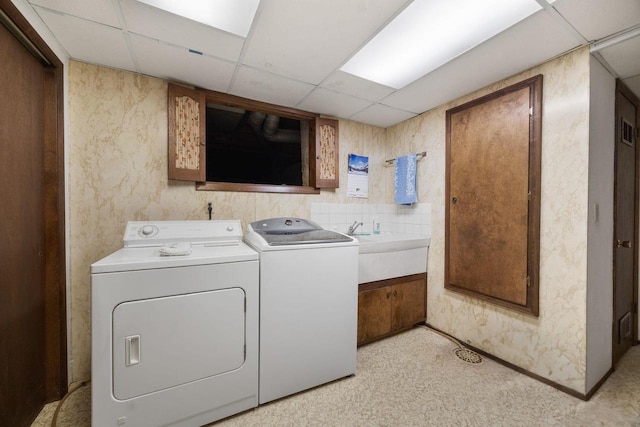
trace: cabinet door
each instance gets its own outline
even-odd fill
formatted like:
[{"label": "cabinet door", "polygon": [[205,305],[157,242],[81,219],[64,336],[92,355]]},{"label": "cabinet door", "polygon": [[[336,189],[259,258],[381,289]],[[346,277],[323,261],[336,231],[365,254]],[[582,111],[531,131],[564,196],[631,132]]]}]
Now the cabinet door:
[{"label": "cabinet door", "polygon": [[425,280],[421,279],[398,284],[391,287],[392,300],[391,309],[392,314],[391,323],[391,330],[393,331],[409,327],[426,320],[426,285]]},{"label": "cabinet door", "polygon": [[391,330],[391,312],[390,303],[391,289],[388,287],[358,293],[358,336],[357,340],[358,344],[370,341],[380,336],[388,334]]},{"label": "cabinet door", "polygon": [[339,151],[339,134],[338,121],[324,118],[317,118],[316,123],[315,161],[311,162],[315,170],[315,188],[339,188],[339,171],[338,167],[339,159],[338,155]]},{"label": "cabinet door", "polygon": [[537,315],[537,273],[539,269],[540,155],[541,89],[542,76],[537,76],[502,90],[447,111],[447,199],[445,218],[445,288],[468,294],[532,314]]},{"label": "cabinet door", "polygon": [[183,87],[177,85],[169,84],[168,91],[168,178],[174,180],[196,181],[201,182],[206,181],[205,152],[206,136],[205,132],[206,126],[206,102],[204,92]]}]

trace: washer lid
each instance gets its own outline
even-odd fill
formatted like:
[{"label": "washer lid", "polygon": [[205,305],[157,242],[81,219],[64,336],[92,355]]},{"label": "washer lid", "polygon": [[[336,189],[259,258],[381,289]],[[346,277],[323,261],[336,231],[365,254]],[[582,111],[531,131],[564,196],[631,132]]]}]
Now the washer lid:
[{"label": "washer lid", "polygon": [[329,243],[352,242],[352,238],[338,232],[324,229],[317,224],[311,221],[298,218],[274,218],[254,222],[250,224],[250,229],[266,241],[269,246],[281,246],[311,244]]}]

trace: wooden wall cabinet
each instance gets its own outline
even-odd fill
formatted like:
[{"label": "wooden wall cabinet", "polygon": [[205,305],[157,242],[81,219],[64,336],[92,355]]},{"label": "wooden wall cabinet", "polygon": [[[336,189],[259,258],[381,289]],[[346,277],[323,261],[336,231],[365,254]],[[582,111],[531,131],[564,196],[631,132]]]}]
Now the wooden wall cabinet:
[{"label": "wooden wall cabinet", "polygon": [[359,285],[358,304],[358,335],[357,342],[359,346],[410,328],[419,323],[426,321],[427,273],[413,275],[367,283]]}]

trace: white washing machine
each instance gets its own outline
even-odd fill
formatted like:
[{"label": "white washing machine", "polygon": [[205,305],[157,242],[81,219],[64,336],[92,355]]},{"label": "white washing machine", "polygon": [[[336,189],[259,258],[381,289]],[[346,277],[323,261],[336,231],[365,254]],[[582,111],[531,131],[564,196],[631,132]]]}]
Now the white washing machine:
[{"label": "white washing machine", "polygon": [[258,254],[242,242],[241,221],[180,221],[128,222],[124,238],[124,248],[91,265],[92,353],[92,426],[199,426],[257,406],[258,394]]},{"label": "white washing machine", "polygon": [[259,403],[264,403],[356,373],[358,265],[358,241],[348,236],[322,228],[312,222],[296,218],[275,218],[252,223],[246,228],[245,241],[260,253],[260,346]]}]

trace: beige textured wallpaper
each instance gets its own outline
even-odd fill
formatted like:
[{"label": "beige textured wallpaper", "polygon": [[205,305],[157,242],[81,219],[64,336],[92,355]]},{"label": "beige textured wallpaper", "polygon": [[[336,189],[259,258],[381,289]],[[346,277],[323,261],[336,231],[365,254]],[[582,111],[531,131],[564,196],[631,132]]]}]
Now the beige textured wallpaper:
[{"label": "beige textured wallpaper", "polygon": [[[381,171],[385,154],[383,129],[348,121],[340,122],[340,188],[335,191],[324,191],[319,195],[294,195],[197,191],[194,184],[167,181],[167,81],[72,61],[69,70],[69,103],[67,111],[70,126],[68,152],[70,258],[71,340],[72,380],[90,379],[90,264],[122,247],[122,238],[127,220],[158,220],[207,219],[207,202],[213,202],[214,219],[240,219],[245,227],[249,222],[268,217],[287,216],[310,217],[311,202],[334,203],[384,203],[384,177]],[[371,164],[369,199],[354,201],[346,197],[347,153],[369,155]]]},{"label": "beige textured wallpaper", "polygon": [[[432,204],[432,236],[429,259],[428,321],[434,326],[507,361],[579,392],[585,392],[586,281],[587,203],[589,60],[588,49],[582,49],[498,83],[386,130],[349,121],[340,120],[340,188],[317,195],[288,195],[253,193],[197,192],[193,184],[168,182],[166,169],[167,133],[166,95],[167,81],[72,61],[69,71],[69,136],[68,147],[71,313],[73,380],[90,378],[90,264],[120,247],[126,220],[206,219],[206,202],[213,202],[215,219],[239,218],[244,224],[262,218],[280,216],[310,216],[310,203],[393,203],[393,168],[384,168],[384,160],[412,152],[427,151],[428,155],[418,163],[419,202]],[[443,289],[444,250],[445,111],[449,108],[540,73],[544,75],[543,100],[540,318],[529,317]],[[350,199],[346,197],[346,163],[348,152],[370,156],[370,186],[368,199]]]},{"label": "beige textured wallpaper", "polygon": [[[425,150],[429,153],[420,168],[419,200],[432,204],[432,236],[429,256],[428,323],[506,361],[581,393],[585,393],[586,338],[587,206],[589,138],[589,49],[581,49],[425,113],[418,117],[387,129],[387,146],[394,151],[389,155],[398,155],[404,152]],[[536,318],[515,312],[444,289],[445,117],[446,110],[537,74],[543,74],[542,175],[541,216],[540,317]],[[394,176],[387,174],[387,182],[392,182]],[[392,202],[391,195],[387,194],[387,202]]]}]

